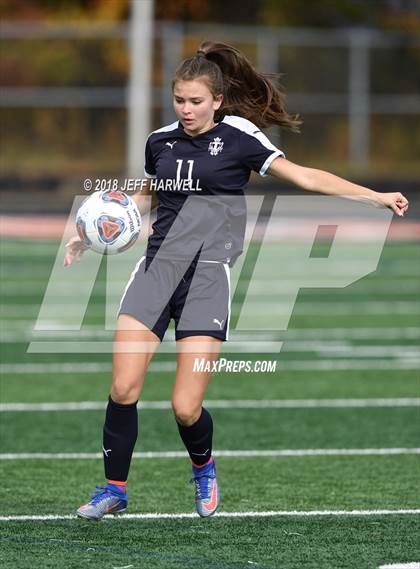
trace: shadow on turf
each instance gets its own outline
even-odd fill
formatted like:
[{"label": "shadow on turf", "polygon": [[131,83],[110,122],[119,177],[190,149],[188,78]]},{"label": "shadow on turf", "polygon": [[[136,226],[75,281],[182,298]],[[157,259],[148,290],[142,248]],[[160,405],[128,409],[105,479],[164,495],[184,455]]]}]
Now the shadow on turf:
[{"label": "shadow on turf", "polygon": [[[0,536],[1,543],[12,542],[22,544],[40,545],[59,547],[67,549],[78,550],[88,554],[88,550],[93,550],[92,553],[108,553],[127,556],[134,555],[143,559],[153,559],[167,561],[178,564],[182,567],[192,566],[197,567],[206,567],[214,569],[239,569],[244,567],[244,561],[232,562],[214,561],[203,558],[189,558],[177,555],[167,555],[138,548],[127,547],[125,546],[121,547],[98,545],[91,543],[82,544],[67,542],[61,539],[41,539],[12,536]],[[276,568],[262,565],[258,564],[258,569],[276,569]],[[81,521],[85,526],[94,525],[91,521]]]}]

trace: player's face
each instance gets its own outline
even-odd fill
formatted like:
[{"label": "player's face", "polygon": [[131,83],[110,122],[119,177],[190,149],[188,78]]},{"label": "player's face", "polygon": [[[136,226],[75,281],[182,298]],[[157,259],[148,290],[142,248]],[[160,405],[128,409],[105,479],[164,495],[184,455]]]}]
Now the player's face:
[{"label": "player's face", "polygon": [[175,111],[186,132],[193,136],[210,129],[214,126],[214,113],[220,106],[222,102],[222,94],[214,98],[205,81],[198,79],[186,81],[184,80],[177,81],[174,86],[173,101]]}]

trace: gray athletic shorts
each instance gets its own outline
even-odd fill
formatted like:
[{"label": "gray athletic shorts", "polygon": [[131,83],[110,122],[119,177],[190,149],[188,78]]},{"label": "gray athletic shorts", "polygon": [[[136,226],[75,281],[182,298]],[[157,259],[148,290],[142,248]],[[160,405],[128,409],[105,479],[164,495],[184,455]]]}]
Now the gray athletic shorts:
[{"label": "gray athletic shorts", "polygon": [[210,261],[198,261],[188,262],[142,257],[135,267],[125,289],[120,305],[119,314],[130,315],[148,327],[162,340],[172,317],[175,322],[175,336],[176,340],[192,336],[212,336],[223,341],[228,340],[230,312],[230,269],[228,264]]}]

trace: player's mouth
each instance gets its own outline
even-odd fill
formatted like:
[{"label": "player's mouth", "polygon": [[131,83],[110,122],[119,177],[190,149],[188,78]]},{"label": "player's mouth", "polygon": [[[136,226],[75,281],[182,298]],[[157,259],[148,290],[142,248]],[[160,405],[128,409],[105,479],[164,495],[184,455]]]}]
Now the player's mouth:
[{"label": "player's mouth", "polygon": [[194,119],[190,118],[188,119],[183,119],[183,122],[187,124],[190,124],[194,122]]}]

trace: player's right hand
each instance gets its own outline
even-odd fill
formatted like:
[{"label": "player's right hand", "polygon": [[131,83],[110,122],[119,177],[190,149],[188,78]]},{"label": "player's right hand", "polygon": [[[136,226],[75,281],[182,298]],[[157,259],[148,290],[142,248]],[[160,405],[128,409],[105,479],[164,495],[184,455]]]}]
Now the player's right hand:
[{"label": "player's right hand", "polygon": [[76,262],[80,262],[83,252],[88,248],[80,238],[77,234],[76,236],[71,237],[66,246],[66,254],[64,260],[64,267],[72,264],[75,259]]}]

